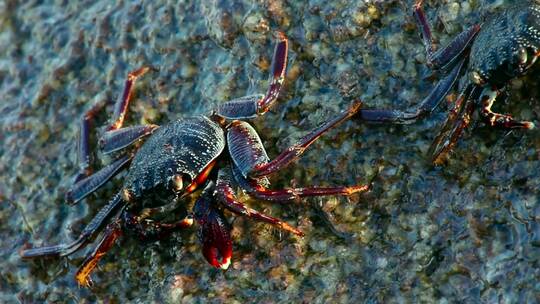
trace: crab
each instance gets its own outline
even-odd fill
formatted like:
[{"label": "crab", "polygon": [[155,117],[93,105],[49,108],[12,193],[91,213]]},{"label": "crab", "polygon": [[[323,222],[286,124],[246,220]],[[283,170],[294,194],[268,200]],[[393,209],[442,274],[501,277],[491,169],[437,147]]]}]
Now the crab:
[{"label": "crab", "polygon": [[[100,260],[123,233],[129,233],[145,240],[155,239],[173,231],[191,226],[194,221],[198,223],[203,256],[213,266],[227,270],[231,262],[232,250],[231,227],[222,210],[227,209],[232,213],[269,224],[298,236],[304,236],[303,232],[282,220],[252,209],[237,199],[235,190],[239,187],[255,198],[270,201],[294,201],[303,197],[333,195],[348,195],[369,190],[367,185],[274,189],[269,189],[268,176],[282,169],[301,156],[308,147],[323,134],[351,117],[360,109],[360,102],[354,102],[349,108],[310,132],[275,158],[270,160],[255,129],[245,120],[261,116],[267,112],[277,100],[285,78],[288,50],[288,40],[284,33],[278,32],[271,68],[270,83],[266,94],[250,95],[222,103],[208,115],[179,119],[162,126],[148,125],[122,127],[136,80],[149,71],[151,67],[143,67],[128,73],[123,93],[116,103],[113,119],[99,140],[103,154],[119,151],[144,138],[148,137],[136,152],[126,154],[95,173],[90,175],[90,145],[89,140],[90,126],[100,107],[93,107],[83,117],[80,130],[79,156],[82,161],[79,177],[66,194],[67,201],[71,204],[77,203],[96,190],[119,172],[128,167],[128,171],[121,188],[84,229],[75,241],[64,244],[24,249],[19,254],[24,258],[62,257],[71,255],[89,243],[102,232],[93,251],[89,253],[75,275],[76,281],[83,286],[90,286],[92,282],[90,275]],[[203,189],[191,212],[187,212],[184,218],[166,221],[158,218],[169,216],[192,194],[199,188]]]},{"label": "crab", "polygon": [[372,122],[384,122],[402,124],[411,123],[431,113],[448,94],[464,73],[460,83],[460,93],[442,129],[430,147],[433,164],[440,164],[447,159],[447,155],[453,148],[464,130],[470,124],[473,111],[479,108],[479,114],[491,127],[532,129],[536,126],[532,122],[515,120],[512,116],[493,112],[492,107],[498,97],[504,93],[506,84],[511,80],[527,73],[534,64],[540,55],[540,0],[522,1],[506,10],[489,17],[485,22],[470,27],[455,37],[445,48],[435,51],[430,28],[423,10],[423,0],[416,0],[413,10],[413,14],[421,31],[427,55],[427,66],[445,76],[435,86],[427,97],[413,109],[408,111],[376,109],[362,109],[358,114],[361,120]]}]

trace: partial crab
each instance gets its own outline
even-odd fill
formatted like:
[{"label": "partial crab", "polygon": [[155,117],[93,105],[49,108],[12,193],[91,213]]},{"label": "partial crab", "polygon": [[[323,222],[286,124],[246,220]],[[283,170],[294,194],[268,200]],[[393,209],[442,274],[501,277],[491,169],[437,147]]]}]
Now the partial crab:
[{"label": "partial crab", "polygon": [[[209,115],[179,119],[160,127],[155,125],[142,125],[122,128],[123,123],[136,79],[149,71],[149,67],[144,67],[129,73],[123,93],[116,104],[113,121],[100,140],[103,152],[108,153],[120,150],[148,135],[148,139],[135,154],[125,155],[91,176],[89,172],[89,126],[98,109],[92,109],[83,117],[79,148],[82,161],[81,177],[66,194],[68,202],[75,204],[97,189],[129,164],[128,172],[121,189],[98,213],[75,241],[70,243],[22,250],[21,257],[28,258],[71,255],[88,243],[105,227],[95,249],[88,255],[76,274],[76,280],[80,285],[87,286],[91,284],[90,274],[104,254],[108,251],[123,232],[133,233],[143,239],[153,239],[173,230],[190,226],[194,219],[198,223],[203,255],[210,264],[226,270],[230,264],[232,253],[231,227],[222,212],[222,208],[243,216],[270,224],[299,236],[304,235],[300,230],[283,221],[252,209],[236,199],[235,190],[238,186],[257,199],[275,201],[289,201],[310,196],[347,195],[368,190],[366,185],[352,186],[294,188],[270,190],[267,176],[280,170],[295,160],[321,135],[349,118],[359,110],[360,103],[356,102],[347,110],[326,122],[306,135],[296,144],[288,148],[274,159],[270,160],[255,129],[243,119],[255,118],[267,112],[275,102],[282,87],[285,77],[289,41],[283,33],[277,33],[277,41],[272,62],[269,88],[266,94],[243,97],[223,103]],[[179,207],[186,197],[199,188],[204,189],[194,205],[192,216],[189,212],[185,218],[171,222],[156,220],[158,216],[167,215]],[[171,201],[160,204],[154,196],[171,197]]]},{"label": "partial crab", "polygon": [[473,110],[480,108],[480,114],[489,125],[504,128],[514,128],[531,129],[535,127],[532,122],[515,120],[509,115],[495,113],[492,109],[495,100],[504,92],[506,84],[512,79],[527,73],[540,55],[540,1],[522,1],[506,10],[489,17],[485,22],[470,27],[460,34],[447,46],[435,52],[430,28],[422,8],[424,0],[417,0],[414,7],[414,16],[421,31],[427,54],[427,63],[429,67],[445,75],[422,102],[411,111],[362,109],[358,116],[365,121],[399,123],[403,124],[411,123],[424,116],[430,114],[451,90],[461,75],[465,75],[460,85],[460,94],[444,126],[430,148],[433,162],[438,165],[444,160],[447,153],[452,150],[463,131],[470,123]]}]

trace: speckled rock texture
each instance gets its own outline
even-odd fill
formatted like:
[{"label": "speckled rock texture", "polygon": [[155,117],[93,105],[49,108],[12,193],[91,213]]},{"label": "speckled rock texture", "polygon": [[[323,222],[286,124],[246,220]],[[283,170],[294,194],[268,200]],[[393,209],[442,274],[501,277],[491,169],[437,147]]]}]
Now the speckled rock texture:
[{"label": "speckled rock texture", "polygon": [[[304,239],[282,233],[271,227],[225,213],[233,224],[233,264],[226,272],[209,267],[202,256],[194,227],[156,242],[144,243],[125,237],[113,247],[94,274],[95,286],[91,289],[79,288],[72,277],[90,246],[67,259],[21,261],[18,252],[25,245],[57,244],[74,238],[121,185],[123,174],[73,208],[64,203],[63,196],[78,168],[76,145],[79,117],[95,103],[104,102],[109,105],[97,116],[96,127],[105,125],[129,71],[146,64],[158,68],[138,81],[127,124],[164,123],[170,120],[206,113],[228,99],[265,92],[274,42],[271,33],[279,29],[289,36],[291,49],[286,87],[273,111],[253,121],[271,157],[326,119],[348,106],[353,99],[361,98],[367,108],[408,108],[426,96],[434,83],[425,64],[425,54],[412,14],[413,0],[357,1],[264,1],[35,1],[4,0],[0,6],[0,303],[53,303],[294,303],[359,303],[540,303],[540,131],[496,130],[476,119],[457,145],[447,165],[433,168],[426,153],[444,120],[455,93],[430,117],[409,126],[369,125],[353,119],[330,132],[310,148],[299,162],[272,177],[273,187],[367,183],[373,180],[373,190],[366,194],[335,198],[309,199],[293,204],[266,203],[242,197],[250,206],[286,220],[306,232]],[[516,2],[508,0],[425,1],[425,9],[438,43],[447,44],[459,31]],[[539,67],[527,76],[509,83],[509,98],[496,103],[495,110],[538,122],[540,118]],[[111,161],[97,152],[94,163],[97,168]]]}]

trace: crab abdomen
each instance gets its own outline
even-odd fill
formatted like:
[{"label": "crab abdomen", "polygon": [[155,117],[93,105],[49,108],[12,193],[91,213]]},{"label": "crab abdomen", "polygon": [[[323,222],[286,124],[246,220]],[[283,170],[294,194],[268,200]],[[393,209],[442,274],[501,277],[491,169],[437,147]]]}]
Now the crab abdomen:
[{"label": "crab abdomen", "polygon": [[167,187],[175,175],[187,176],[193,181],[221,154],[225,146],[224,131],[219,125],[206,117],[200,116],[175,121],[161,127],[144,143],[135,156],[130,167],[128,175],[125,180],[124,189],[129,190],[131,196],[136,198],[141,197],[144,192],[161,185]]}]

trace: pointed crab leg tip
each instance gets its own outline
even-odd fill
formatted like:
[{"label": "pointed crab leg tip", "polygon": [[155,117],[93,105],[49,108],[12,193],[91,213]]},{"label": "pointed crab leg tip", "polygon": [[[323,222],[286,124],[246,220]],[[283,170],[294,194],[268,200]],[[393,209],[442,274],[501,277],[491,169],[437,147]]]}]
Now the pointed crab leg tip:
[{"label": "pointed crab leg tip", "polygon": [[284,222],[283,221],[280,225],[280,228],[290,232],[298,236],[303,237],[304,235],[304,233],[298,229]]},{"label": "pointed crab leg tip", "polygon": [[79,286],[80,287],[88,288],[92,287],[93,283],[92,279],[90,277],[82,276],[78,274],[77,276],[76,274],[76,279],[77,283]]},{"label": "pointed crab leg tip", "polygon": [[152,70],[154,70],[154,67],[150,66],[144,66],[137,70],[133,73],[135,77],[139,77],[143,75],[149,71]]},{"label": "pointed crab leg tip", "polygon": [[535,129],[536,127],[534,123],[532,122],[526,122],[525,124],[525,128],[529,130]]},{"label": "pointed crab leg tip", "polygon": [[225,258],[224,258],[222,263],[219,266],[221,269],[226,270],[228,269],[231,263],[231,258],[229,257]]},{"label": "pointed crab leg tip", "polygon": [[359,193],[366,192],[370,190],[370,185],[360,185],[356,186],[350,187],[347,189],[347,195],[351,195],[355,193]]},{"label": "pointed crab leg tip", "polygon": [[282,41],[286,41],[287,39],[287,37],[285,33],[281,31],[277,31],[274,33],[274,37],[279,40]]},{"label": "pointed crab leg tip", "polygon": [[363,104],[361,100],[357,100],[355,101],[354,101],[351,107],[351,110],[350,111],[354,113],[358,112],[362,106],[362,104]]},{"label": "pointed crab leg tip", "polygon": [[437,156],[432,159],[432,163],[433,165],[438,167],[439,166],[443,166],[445,162],[445,160],[444,156]]}]

